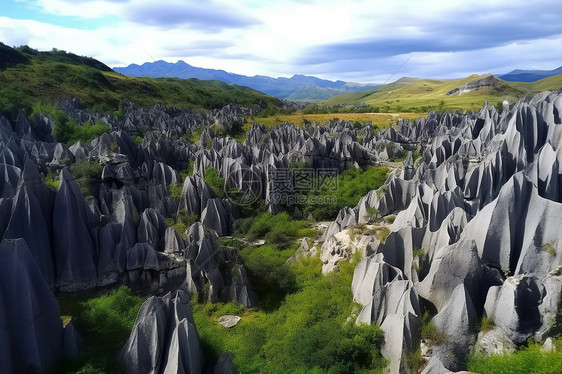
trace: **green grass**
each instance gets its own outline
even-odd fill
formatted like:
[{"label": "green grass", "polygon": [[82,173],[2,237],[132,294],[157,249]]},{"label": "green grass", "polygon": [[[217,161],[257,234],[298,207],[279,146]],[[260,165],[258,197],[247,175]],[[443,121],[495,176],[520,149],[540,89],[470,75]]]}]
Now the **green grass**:
[{"label": "green grass", "polygon": [[177,183],[175,184],[171,184],[168,186],[169,190],[169,193],[170,197],[175,198],[181,198],[182,190],[183,190],[183,186],[181,183]]},{"label": "green grass", "polygon": [[62,99],[78,98],[88,111],[122,115],[122,103],[127,100],[143,107],[152,107],[158,103],[183,109],[202,110],[219,108],[232,103],[251,108],[256,106],[278,110],[281,104],[279,100],[246,87],[226,84],[218,81],[201,81],[196,79],[158,78],[134,78],[115,73],[98,61],[58,51],[40,52],[27,48],[21,48],[15,53],[23,60],[12,60],[19,63],[9,63],[0,72],[0,111],[14,112],[21,108],[25,109],[29,115],[37,103],[57,106]]},{"label": "green grass", "polygon": [[101,174],[103,170],[103,166],[97,162],[85,160],[82,160],[75,163],[70,166],[70,170],[80,188],[81,193],[85,196],[90,196],[95,182],[100,180]]},{"label": "green grass", "polygon": [[478,110],[483,106],[485,101],[498,107],[507,98],[510,102],[514,102],[519,98],[531,95],[544,90],[556,90],[562,87],[562,75],[546,78],[540,81],[528,83],[499,81],[498,85],[494,87],[488,87],[462,94],[445,95],[451,90],[469,82],[481,79],[488,75],[472,75],[466,78],[453,80],[434,80],[428,79],[400,81],[383,86],[379,90],[338,96],[332,98],[322,103],[324,105],[331,105],[347,103],[365,103],[380,110],[380,112],[426,112],[430,110]]},{"label": "green grass", "polygon": [[[211,308],[207,305],[194,303],[193,307],[195,320],[205,352],[211,358],[220,352],[227,351],[234,353],[237,369],[246,374],[261,373],[380,373],[387,363],[378,352],[384,338],[382,331],[374,326],[356,326],[353,318],[347,320],[354,306],[350,289],[354,266],[349,263],[341,264],[340,272],[324,276],[321,272],[321,261],[315,257],[293,265],[287,265],[284,273],[271,275],[267,272],[260,272],[265,281],[271,282],[273,278],[284,278],[290,275],[294,281],[292,287],[297,287],[294,291],[287,294],[278,308],[266,311],[260,308],[245,310],[226,305]],[[241,322],[233,328],[226,330],[216,324],[216,319],[226,312],[236,311],[242,318]],[[272,264],[282,261],[271,259],[279,256],[283,259],[288,254],[262,253],[263,262],[270,260]],[[249,271],[255,268],[254,264],[245,259],[245,263]],[[269,247],[268,251],[277,250]]]},{"label": "green grass", "polygon": [[87,143],[105,133],[110,132],[110,127],[104,123],[97,123],[92,125],[88,123],[80,125],[70,118],[61,110],[55,110],[52,115],[54,139],[58,142],[62,142],[71,145],[79,141],[85,142]]},{"label": "green grass", "polygon": [[280,247],[285,248],[299,238],[308,237],[314,237],[318,235],[318,231],[309,227],[309,222],[302,220],[293,220],[285,211],[276,215],[272,215],[269,213],[263,213],[253,218],[239,220],[238,227],[241,233],[251,240],[264,239],[268,242]]},{"label": "green grass", "polygon": [[428,344],[439,344],[445,341],[445,336],[442,332],[437,329],[435,324],[432,320],[431,315],[426,311],[420,318],[420,334],[422,338],[426,340]]},{"label": "green grass", "polygon": [[290,114],[276,114],[265,117],[252,117],[248,118],[246,123],[243,128],[246,132],[250,129],[253,122],[256,122],[269,128],[273,128],[288,122],[293,124],[300,128],[304,128],[306,122],[314,122],[321,124],[336,119],[348,121],[368,123],[369,122],[381,128],[387,129],[395,124],[398,118],[404,118],[411,120],[426,116],[426,112],[421,112],[413,113],[409,112],[395,113],[338,113],[336,109],[332,109],[327,113],[313,113],[307,114],[302,111]]},{"label": "green grass", "polygon": [[204,173],[204,179],[205,181],[213,191],[217,197],[222,198],[226,197],[225,188],[225,180],[222,178],[217,170],[213,168],[207,168]]},{"label": "green grass", "polygon": [[319,191],[311,191],[307,194],[311,203],[315,198],[318,202],[319,197],[335,197],[337,203],[333,204],[315,204],[309,203],[304,209],[305,213],[311,212],[313,217],[318,220],[331,220],[335,219],[340,209],[346,206],[353,207],[359,202],[360,198],[367,194],[369,191],[377,189],[384,184],[390,170],[384,167],[370,166],[363,169],[349,169],[340,174],[335,182],[331,177],[323,182]]},{"label": "green grass", "polygon": [[51,190],[56,191],[57,191],[60,185],[60,180],[57,179],[58,176],[55,173],[49,172],[45,178],[45,183]]},{"label": "green grass", "polygon": [[480,322],[479,326],[479,330],[484,332],[492,330],[494,328],[494,324],[492,320],[485,316],[483,316]]},{"label": "green grass", "polygon": [[468,363],[468,370],[478,373],[501,374],[525,374],[529,373],[540,374],[555,374],[562,373],[562,351],[560,348],[562,345],[562,341],[558,340],[557,349],[553,351],[549,351],[545,352],[541,351],[542,346],[538,344],[532,344],[513,353],[497,354],[489,356],[481,355],[472,356]]},{"label": "green grass", "polygon": [[546,252],[551,255],[554,256],[556,255],[556,248],[553,243],[547,243],[540,248],[541,250]]},{"label": "green grass", "polygon": [[388,224],[393,224],[396,218],[396,215],[388,215],[383,218],[385,222],[390,223]]},{"label": "green grass", "polygon": [[123,347],[131,332],[139,309],[145,299],[132,294],[131,290],[123,286],[118,289],[107,294],[95,297],[85,294],[81,296],[66,296],[60,299],[61,313],[67,321],[71,318],[80,335],[84,340],[84,351],[79,358],[71,360],[64,360],[58,368],[56,373],[122,373],[124,369],[118,360],[119,351]]}]

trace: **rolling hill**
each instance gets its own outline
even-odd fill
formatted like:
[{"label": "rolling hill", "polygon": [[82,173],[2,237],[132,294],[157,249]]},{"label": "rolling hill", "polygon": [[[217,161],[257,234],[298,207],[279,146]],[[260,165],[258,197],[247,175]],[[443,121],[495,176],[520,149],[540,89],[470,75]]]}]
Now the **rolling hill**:
[{"label": "rolling hill", "polygon": [[133,64],[126,67],[114,67],[114,71],[133,77],[150,77],[155,78],[159,77],[192,78],[207,80],[218,80],[226,83],[246,86],[275,97],[291,100],[311,101],[316,100],[324,100],[340,94],[356,92],[377,88],[381,85],[351,83],[340,81],[332,81],[304,75],[294,75],[290,78],[273,78],[265,76],[248,76],[230,73],[220,70],[200,68],[192,66],[181,60],[173,63],[160,60],[150,63],[145,63],[141,65]]},{"label": "rolling hill", "polygon": [[498,75],[499,78],[506,81],[515,82],[534,82],[548,77],[557,75],[562,74],[562,66],[558,68],[551,70],[521,70],[517,69],[505,74]]},{"label": "rolling hill", "polygon": [[257,106],[273,109],[282,107],[280,100],[249,88],[216,81],[203,81],[196,79],[160,78],[134,78],[117,73],[101,62],[92,58],[79,56],[55,49],[47,52],[42,52],[26,47],[12,48],[0,43],[0,110],[8,112],[24,108],[30,113],[38,104],[55,105],[63,99],[78,98],[89,112],[117,112],[125,99],[141,106],[149,107],[159,104],[194,110],[202,110],[219,108],[231,103],[249,107]]},{"label": "rolling hill", "polygon": [[475,110],[481,107],[485,101],[498,106],[505,100],[512,102],[519,98],[538,92],[546,90],[559,90],[562,86],[562,74],[550,77],[534,82],[507,82],[487,73],[486,75],[472,75],[466,78],[454,80],[410,79],[402,79],[377,89],[352,94],[336,96],[324,102],[325,105],[357,104],[364,103],[383,112],[424,112],[430,109]]}]

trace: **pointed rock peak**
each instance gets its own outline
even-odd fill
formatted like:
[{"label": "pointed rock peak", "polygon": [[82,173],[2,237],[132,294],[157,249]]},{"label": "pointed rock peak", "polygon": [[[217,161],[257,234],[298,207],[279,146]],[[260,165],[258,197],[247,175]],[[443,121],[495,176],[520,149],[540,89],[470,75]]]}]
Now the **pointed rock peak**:
[{"label": "pointed rock peak", "polygon": [[75,178],[67,167],[66,167],[62,169],[59,176],[61,182],[61,186],[65,183],[71,181],[73,181]]},{"label": "pointed rock peak", "polygon": [[28,159],[27,159],[24,166],[20,181],[20,183],[33,184],[42,184],[42,178],[34,162]]}]

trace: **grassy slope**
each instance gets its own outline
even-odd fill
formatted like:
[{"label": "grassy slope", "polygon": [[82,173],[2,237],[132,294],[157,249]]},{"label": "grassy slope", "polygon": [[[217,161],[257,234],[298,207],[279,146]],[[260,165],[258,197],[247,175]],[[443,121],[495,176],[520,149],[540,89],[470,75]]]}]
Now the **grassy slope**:
[{"label": "grassy slope", "polygon": [[267,127],[275,127],[286,122],[292,123],[299,127],[304,128],[305,121],[314,122],[321,124],[329,121],[335,119],[350,121],[370,122],[375,125],[381,128],[389,128],[396,122],[397,118],[405,118],[412,120],[422,117],[426,117],[427,113],[343,113],[313,114],[303,114],[298,112],[294,114],[282,114],[265,117],[255,118],[249,118],[247,123],[244,128],[245,131],[249,130],[253,121],[258,123]]},{"label": "grassy slope", "polygon": [[507,82],[503,81],[496,87],[488,87],[460,95],[456,94],[448,96],[446,92],[469,82],[484,78],[489,75],[472,75],[466,78],[455,80],[433,80],[425,79],[412,82],[407,80],[386,85],[376,92],[368,91],[351,95],[343,95],[335,97],[325,102],[328,105],[348,103],[365,103],[374,107],[379,107],[382,111],[410,112],[423,111],[428,108],[468,109],[473,110],[480,108],[487,101],[493,104],[507,99],[511,101],[521,97],[545,90],[556,90],[562,87],[562,75],[551,77],[531,83]]},{"label": "grassy slope", "polygon": [[274,109],[280,105],[279,100],[246,87],[231,85],[216,81],[202,81],[195,79],[186,80],[166,78],[158,79],[129,77],[115,73],[99,61],[59,51],[39,52],[23,47],[16,50],[9,48],[17,58],[23,56],[23,62],[0,70],[0,110],[11,111],[23,107],[30,111],[36,103],[57,104],[60,100],[75,97],[81,100],[88,110],[103,112],[116,112],[123,100],[129,100],[141,106],[148,107],[159,104],[197,110],[219,108],[230,103],[251,107],[257,105]]}]

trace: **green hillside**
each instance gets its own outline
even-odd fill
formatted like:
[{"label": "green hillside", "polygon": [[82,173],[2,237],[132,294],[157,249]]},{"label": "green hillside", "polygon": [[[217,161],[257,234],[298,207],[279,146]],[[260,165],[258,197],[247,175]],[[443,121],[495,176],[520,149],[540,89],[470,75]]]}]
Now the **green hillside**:
[{"label": "green hillside", "polygon": [[196,79],[156,78],[132,78],[114,72],[104,64],[92,58],[79,56],[63,51],[55,50],[48,52],[40,52],[25,46],[14,49],[0,43],[0,110],[11,112],[24,107],[29,113],[36,104],[55,105],[63,99],[79,98],[88,111],[101,112],[117,112],[123,101],[127,100],[144,107],[149,107],[158,104],[196,110],[213,109],[222,107],[230,103],[238,104],[247,107],[259,106],[264,108],[275,109],[280,106],[280,100],[246,87],[226,84],[218,81],[201,81]]},{"label": "green hillside", "polygon": [[384,86],[377,90],[366,91],[350,95],[342,95],[334,97],[324,102],[325,105],[333,105],[349,103],[365,103],[382,112],[424,112],[430,109],[446,109],[475,110],[483,106],[485,101],[496,104],[507,99],[511,102],[522,97],[546,90],[558,90],[562,85],[562,75],[554,76],[533,83],[507,82],[496,78],[497,84],[491,87],[484,87],[467,93],[447,95],[448,92],[467,83],[479,80],[491,76],[488,74],[483,76],[473,75],[463,79],[451,80],[437,80],[423,79],[419,80],[403,79]]}]

